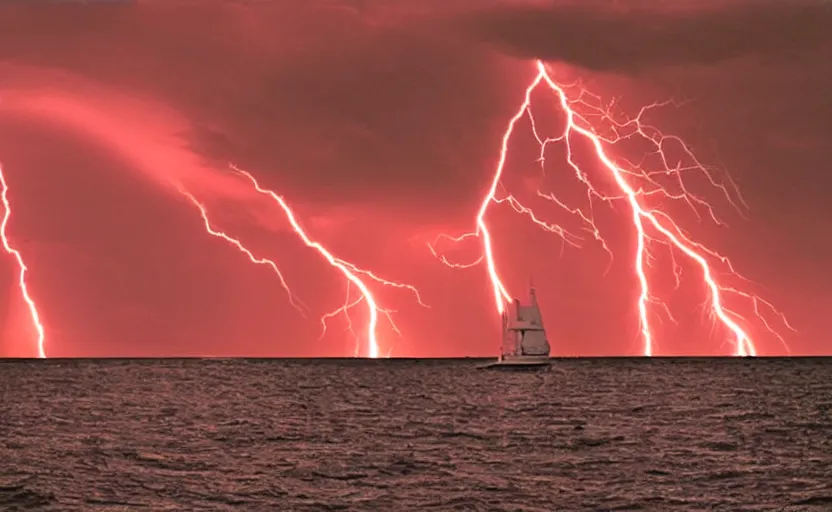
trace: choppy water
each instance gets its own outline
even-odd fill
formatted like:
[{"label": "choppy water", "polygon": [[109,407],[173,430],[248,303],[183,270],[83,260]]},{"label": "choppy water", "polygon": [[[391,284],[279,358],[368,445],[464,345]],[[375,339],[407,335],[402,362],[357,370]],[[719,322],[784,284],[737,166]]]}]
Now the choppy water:
[{"label": "choppy water", "polygon": [[424,510],[832,510],[832,359],[776,360],[558,360],[550,372],[510,373],[476,370],[476,362],[221,360],[25,361],[0,363],[0,509],[5,510],[322,510],[420,511]]}]

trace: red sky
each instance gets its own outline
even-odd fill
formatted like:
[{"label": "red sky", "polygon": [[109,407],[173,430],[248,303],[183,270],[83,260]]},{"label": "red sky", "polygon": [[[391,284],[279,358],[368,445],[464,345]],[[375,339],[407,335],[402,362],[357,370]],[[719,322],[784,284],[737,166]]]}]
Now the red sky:
[{"label": "red sky", "polygon": [[[394,309],[401,339],[382,322],[380,348],[396,356],[455,356],[496,354],[499,323],[485,269],[450,270],[434,259],[425,245],[439,233],[469,232],[496,164],[502,133],[534,74],[534,57],[545,58],[562,83],[577,81],[631,117],[643,104],[674,98],[679,104],[650,112],[650,123],[685,139],[704,163],[729,170],[749,207],[740,214],[715,190],[701,187],[729,227],[717,227],[677,206],[672,210],[691,237],[725,254],[752,284],[724,278],[763,296],[784,312],[798,332],[791,333],[772,315],[767,316],[797,355],[832,353],[825,312],[832,308],[832,244],[824,227],[832,218],[828,196],[832,101],[827,93],[832,72],[832,12],[826,2],[711,1],[614,2],[458,0],[450,1],[336,1],[213,2],[100,0],[92,3],[4,2],[0,7],[0,158],[9,184],[13,215],[8,232],[28,263],[30,287],[46,327],[46,351],[49,356],[351,356],[354,344],[342,319],[335,319],[322,340],[317,317],[344,301],[345,280],[294,236],[281,213],[226,170],[232,161],[287,198],[311,235],[343,259],[420,289],[426,310],[408,292],[372,287],[381,306]],[[633,232],[627,204],[595,205],[598,223],[616,256],[610,268],[605,250],[589,236],[580,248],[566,248],[504,205],[492,205],[489,215],[497,263],[511,293],[523,297],[530,274],[537,286],[554,355],[627,355],[640,353],[636,303],[639,288],[632,271]],[[655,307],[656,354],[731,354],[726,331],[710,320],[702,306],[706,293],[695,267],[685,266],[681,288],[673,292],[668,250],[658,244],[651,276],[679,322],[676,327]],[[12,258],[3,255],[0,267],[0,355],[33,356],[35,349]],[[527,123],[512,142],[504,184],[549,221],[580,231],[575,217],[533,197],[524,185],[540,174]],[[274,258],[311,314],[305,318],[293,309],[274,274],[203,231],[198,212],[176,192],[179,181],[207,205],[217,226],[243,240],[258,255]],[[575,206],[586,200],[557,149],[547,157],[547,189]],[[785,349],[754,320],[746,304],[736,303],[761,354],[780,355]],[[467,263],[480,255],[476,242],[443,247],[448,258]],[[535,95],[535,118],[559,119],[550,99]],[[614,156],[638,161],[638,149],[621,147]],[[355,309],[353,323],[363,325],[364,311]]]}]

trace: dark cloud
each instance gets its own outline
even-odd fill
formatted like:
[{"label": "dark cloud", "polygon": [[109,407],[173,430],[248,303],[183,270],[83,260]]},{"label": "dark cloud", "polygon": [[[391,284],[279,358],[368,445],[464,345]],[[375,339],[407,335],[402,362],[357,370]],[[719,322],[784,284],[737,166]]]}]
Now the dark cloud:
[{"label": "dark cloud", "polygon": [[711,64],[735,58],[790,59],[818,55],[818,48],[832,44],[832,4],[818,0],[750,0],[698,1],[687,0],[674,2],[656,2],[566,1],[525,3],[507,2],[457,16],[457,22],[480,38],[517,57],[561,61],[593,70],[620,72],[636,72],[663,66],[683,66],[693,64]]},{"label": "dark cloud", "polygon": [[[440,35],[422,25],[407,27],[394,12],[368,1],[365,6],[340,2],[207,2],[203,3],[149,2],[82,10],[68,6],[7,8],[0,22],[0,58],[69,71],[126,93],[150,97],[179,111],[190,123],[182,133],[191,148],[220,165],[228,160],[265,176],[266,182],[292,197],[302,196],[325,203],[396,203],[428,197],[449,202],[486,178],[477,176],[490,159],[482,150],[492,139],[472,134],[470,126],[485,126],[502,113],[500,98],[511,94],[492,79],[492,59],[485,50]],[[437,188],[434,179],[441,177],[445,185]]]}]

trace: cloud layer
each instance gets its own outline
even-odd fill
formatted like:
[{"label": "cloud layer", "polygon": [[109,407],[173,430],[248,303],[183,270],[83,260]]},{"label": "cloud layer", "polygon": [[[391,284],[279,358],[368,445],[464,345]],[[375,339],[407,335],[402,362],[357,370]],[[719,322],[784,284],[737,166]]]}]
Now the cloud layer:
[{"label": "cloud layer", "polygon": [[667,66],[708,65],[735,58],[786,59],[809,59],[817,57],[821,48],[832,43],[832,4],[815,0],[780,1],[776,0],[742,0],[702,1],[681,0],[673,2],[615,2],[605,1],[512,3],[508,2],[458,16],[460,24],[482,39],[517,57],[556,60],[593,70],[631,73]]}]

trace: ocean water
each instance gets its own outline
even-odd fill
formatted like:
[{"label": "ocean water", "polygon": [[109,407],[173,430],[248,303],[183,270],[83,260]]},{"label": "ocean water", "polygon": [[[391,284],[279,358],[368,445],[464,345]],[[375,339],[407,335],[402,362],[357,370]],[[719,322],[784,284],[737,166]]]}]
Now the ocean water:
[{"label": "ocean water", "polygon": [[69,360],[0,362],[0,510],[280,510],[371,510],[375,511],[486,510],[558,511],[563,510],[832,510],[832,359],[687,359],[556,360],[549,371],[521,373],[477,370],[478,361],[214,360]]}]

